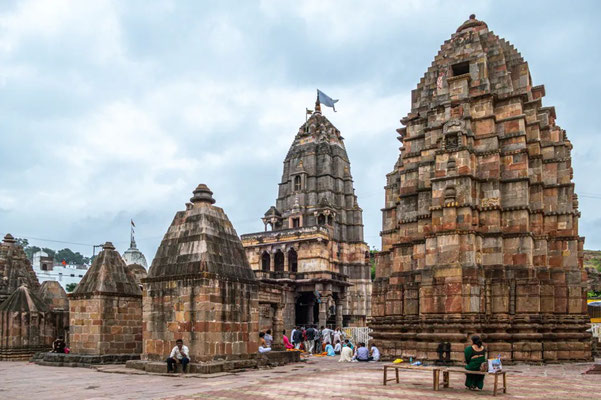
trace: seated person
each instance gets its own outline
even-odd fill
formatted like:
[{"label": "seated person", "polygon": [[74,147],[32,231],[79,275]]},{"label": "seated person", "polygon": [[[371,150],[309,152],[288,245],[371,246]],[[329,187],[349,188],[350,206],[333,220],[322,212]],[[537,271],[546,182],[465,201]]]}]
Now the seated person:
[{"label": "seated person", "polygon": [[285,329],[282,334],[283,334],[283,343],[286,349],[293,349],[294,347],[294,346],[289,340],[285,333]]},{"label": "seated person", "polygon": [[379,349],[375,346],[377,345],[372,345],[371,348],[371,352],[372,360],[375,361],[379,361],[380,359],[380,354]]},{"label": "seated person", "polygon": [[363,362],[371,361],[373,358],[369,356],[369,351],[365,345],[365,343],[359,343],[356,351],[354,359],[358,361]]},{"label": "seated person", "polygon": [[355,348],[353,344],[351,343],[349,339],[346,339],[344,340],[345,346],[350,347],[353,352],[354,352]]},{"label": "seated person", "polygon": [[189,350],[187,346],[183,345],[183,340],[181,339],[176,340],[176,346],[172,350],[169,357],[166,361],[167,361],[167,366],[168,372],[175,372],[177,363],[181,363],[183,373],[187,372],[187,366],[190,361],[189,356]]},{"label": "seated person", "polygon": [[334,350],[334,348],[329,342],[325,347],[325,351],[327,352],[327,356],[335,356],[336,354]]},{"label": "seated person", "polygon": [[348,347],[345,342],[344,348],[343,346],[341,352],[338,362],[351,362],[352,360],[353,354],[352,350],[349,345]]},{"label": "seated person", "polygon": [[337,340],[335,345],[334,350],[335,354],[339,355],[341,353],[342,347],[340,340]]},{"label": "seated person", "polygon": [[268,347],[265,338],[265,333],[261,332],[259,334],[260,341],[259,346],[259,350],[258,348],[259,353],[265,353],[271,351],[271,347]]},{"label": "seated person", "polygon": [[57,353],[65,353],[66,344],[63,336],[59,336],[53,343],[53,347],[52,352]]},{"label": "seated person", "polygon": [[267,347],[271,348],[273,342],[273,338],[271,334],[271,330],[269,328],[265,333],[264,338],[266,346]]}]

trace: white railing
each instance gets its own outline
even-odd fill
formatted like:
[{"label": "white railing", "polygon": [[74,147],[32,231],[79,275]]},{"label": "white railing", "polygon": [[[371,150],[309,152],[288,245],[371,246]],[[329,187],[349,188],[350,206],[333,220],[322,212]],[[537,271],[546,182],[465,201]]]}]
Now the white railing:
[{"label": "white railing", "polygon": [[368,327],[346,327],[342,329],[342,330],[346,338],[351,340],[351,342],[355,345],[362,342],[368,345],[370,338],[369,334],[372,332],[372,329]]},{"label": "white railing", "polygon": [[593,322],[591,331],[593,336],[599,339],[601,339],[601,323],[594,323]]}]

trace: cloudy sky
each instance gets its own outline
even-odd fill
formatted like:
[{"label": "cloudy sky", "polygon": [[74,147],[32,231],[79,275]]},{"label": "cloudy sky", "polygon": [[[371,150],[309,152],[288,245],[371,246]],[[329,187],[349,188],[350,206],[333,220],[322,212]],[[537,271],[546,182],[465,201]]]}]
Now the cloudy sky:
[{"label": "cloudy sky", "polygon": [[[582,217],[579,230],[586,238],[585,248],[601,249],[601,163],[598,128],[601,52],[601,9],[598,2],[502,1],[246,1],[3,1],[0,7],[0,232],[29,238],[32,243],[53,248],[67,247],[91,255],[90,245],[112,240],[122,252],[129,245],[129,219],[133,218],[137,226],[137,242],[150,262],[175,212],[182,209],[198,182],[208,184],[240,234],[262,230],[261,216],[274,201],[285,155],[304,117],[305,107],[313,107],[316,87],[340,100],[337,114],[326,109],[325,114],[340,130],[345,138],[360,206],[364,209],[365,241],[378,248],[385,179],[399,153],[395,130],[410,108],[410,95],[441,45],[472,12],[488,23],[490,29],[512,42],[528,61],[534,83],[546,85],[545,105],[555,105],[560,124],[574,145],[573,166]],[[39,239],[79,243],[63,244]]]}]

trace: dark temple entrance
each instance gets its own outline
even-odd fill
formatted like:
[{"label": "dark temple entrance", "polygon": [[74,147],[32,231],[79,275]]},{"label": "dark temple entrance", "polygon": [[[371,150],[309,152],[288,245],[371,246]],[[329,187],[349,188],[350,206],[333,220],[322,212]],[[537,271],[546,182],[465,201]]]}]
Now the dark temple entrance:
[{"label": "dark temple entrance", "polygon": [[317,301],[313,292],[301,292],[296,301],[295,308],[295,324],[298,326],[309,325],[314,324],[318,324],[319,318],[319,305]]}]

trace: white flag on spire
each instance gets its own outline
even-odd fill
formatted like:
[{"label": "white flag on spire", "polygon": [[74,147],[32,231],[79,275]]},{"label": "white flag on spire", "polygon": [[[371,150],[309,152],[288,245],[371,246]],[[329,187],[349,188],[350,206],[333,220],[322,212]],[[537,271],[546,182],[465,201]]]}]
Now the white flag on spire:
[{"label": "white flag on spire", "polygon": [[340,100],[336,99],[333,99],[324,93],[317,89],[319,103],[329,107],[333,108],[334,112],[336,112],[335,108],[335,104]]}]

